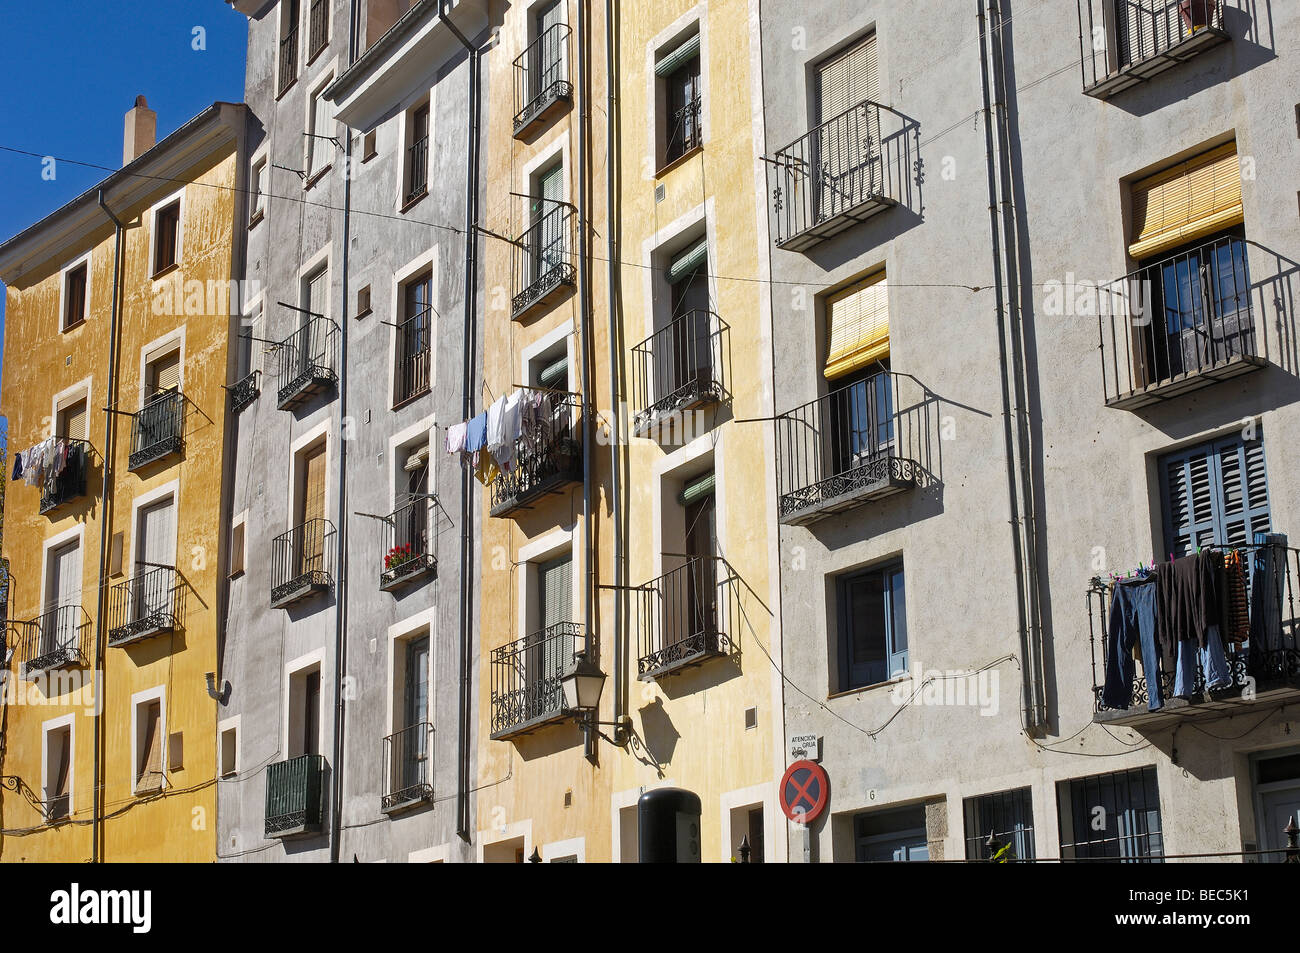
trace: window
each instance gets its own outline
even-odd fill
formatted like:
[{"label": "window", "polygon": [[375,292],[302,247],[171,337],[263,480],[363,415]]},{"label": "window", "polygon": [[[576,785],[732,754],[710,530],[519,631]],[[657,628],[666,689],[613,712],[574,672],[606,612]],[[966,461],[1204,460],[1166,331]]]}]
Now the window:
[{"label": "window", "polygon": [[280,20],[279,41],[280,45],[278,66],[279,72],[279,91],[282,95],[297,79],[299,59],[298,52],[298,36],[301,13],[300,0],[281,0],[279,8]]},{"label": "window", "polygon": [[236,345],[236,381],[243,380],[255,370],[254,363],[254,340],[256,336],[257,316],[241,318],[239,335]]},{"label": "window", "polygon": [[366,285],[358,290],[355,317],[360,318],[370,314],[372,310],[372,294],[370,285]]},{"label": "window", "polygon": [[82,565],[80,538],[48,549],[46,557],[44,604],[39,630],[39,656],[77,647],[81,619]]},{"label": "window", "polygon": [[377,130],[372,130],[364,134],[363,140],[362,157],[362,162],[365,163],[377,156]]},{"label": "window", "polygon": [[330,20],[330,0],[310,0],[310,24],[308,54],[309,62],[322,52],[328,44],[329,40]]},{"label": "window", "polygon": [[135,741],[134,790],[136,794],[156,793],[163,788],[165,779],[163,763],[163,741],[164,725],[162,713],[162,700],[160,696],[142,698],[134,704]]},{"label": "window", "polygon": [[290,565],[289,578],[312,577],[326,571],[327,559],[327,538],[330,534],[326,516],[326,484],[327,442],[323,438],[298,454],[295,459],[295,527],[292,533],[291,550],[287,555]]},{"label": "window", "polygon": [[428,182],[430,119],[430,106],[427,102],[416,107],[410,112],[408,122],[408,142],[406,158],[405,183],[403,205],[407,207],[428,193]]},{"label": "window", "polygon": [[747,840],[750,851],[749,863],[764,863],[764,812],[761,803],[746,806],[733,808],[729,811],[730,831],[730,857],[736,861],[740,861],[742,844]]},{"label": "window", "polygon": [[1177,558],[1208,545],[1240,545],[1253,542],[1256,534],[1270,530],[1270,515],[1262,438],[1248,442],[1233,436],[1162,456],[1158,462],[1164,518],[1165,552]]},{"label": "window", "polygon": [[926,829],[925,807],[919,806],[897,810],[878,811],[856,814],[853,819],[855,862],[906,861],[929,861],[929,852]]},{"label": "window", "polygon": [[308,135],[306,136],[307,146],[307,162],[308,176],[307,180],[309,184],[321,175],[330,167],[334,150],[333,131],[330,113],[330,105],[324,96],[324,91],[330,80],[328,76],[311,95]]},{"label": "window", "polygon": [[82,397],[58,410],[56,426],[56,435],[70,440],[87,440],[89,436],[89,424],[87,408],[88,397]]},{"label": "window", "polygon": [[556,27],[564,22],[563,4],[558,0],[540,4],[534,15],[534,49],[533,62],[529,64],[535,71],[528,92],[528,99],[537,97],[565,78],[563,57],[567,35]]},{"label": "window", "polygon": [[156,211],[154,219],[154,266],[153,273],[155,277],[177,265],[180,251],[180,200],[178,199]]},{"label": "window", "polygon": [[251,200],[250,227],[260,221],[265,215],[268,185],[269,167],[268,160],[264,158],[254,163],[250,174]]},{"label": "window", "polygon": [[653,394],[657,402],[678,394],[689,404],[697,395],[710,393],[714,375],[714,365],[721,360],[721,354],[714,355],[713,327],[708,274],[708,237],[702,236],[690,241],[670,257],[664,276],[670,288],[668,298],[671,304],[670,331],[658,339],[664,345],[654,357]]},{"label": "window", "polygon": [[68,330],[82,323],[88,315],[89,258],[64,271],[63,280],[63,317],[62,330]]},{"label": "window", "polygon": [[321,753],[321,666],[317,665],[291,672],[289,682],[288,744],[288,759],[294,759],[304,755]]},{"label": "window", "polygon": [[44,734],[43,769],[44,784],[43,797],[46,821],[52,821],[68,818],[72,812],[73,746],[73,715],[47,723]]},{"label": "window", "polygon": [[1062,859],[1117,858],[1132,862],[1147,859],[1160,859],[1164,854],[1156,770],[1153,766],[1063,781],[1057,784],[1058,811]]},{"label": "window", "polygon": [[427,628],[393,641],[393,717],[392,734],[385,740],[386,767],[389,773],[382,804],[387,810],[432,796],[432,735],[430,708],[430,642]]},{"label": "window", "polygon": [[234,522],[231,532],[229,577],[234,579],[244,574],[245,570],[246,546],[245,519],[241,517]]},{"label": "window", "polygon": [[238,723],[224,723],[219,731],[218,771],[221,778],[228,778],[237,775],[239,768]]},{"label": "window", "polygon": [[[1003,848],[1010,848],[1001,856],[1006,860],[1031,860],[1036,857],[1035,850],[1031,789],[1027,787],[968,798],[963,801],[966,853],[967,860],[987,860]],[[995,841],[991,849],[989,844],[990,836]]]},{"label": "window", "polygon": [[535,712],[539,714],[562,710],[564,704],[560,678],[573,657],[576,647],[572,626],[573,567],[572,554],[567,552],[560,556],[535,564],[535,637],[530,638],[525,655],[528,689],[537,699]]},{"label": "window", "polygon": [[425,272],[402,286],[402,312],[396,332],[396,357],[394,403],[399,404],[430,390],[432,371],[431,334],[434,314],[431,303],[433,272]]},{"label": "window", "polygon": [[661,122],[662,165],[670,164],[701,144],[702,95],[701,74],[701,39],[698,31],[656,59],[655,71],[662,91],[663,114]]},{"label": "window", "polygon": [[536,282],[564,263],[567,256],[566,227],[568,221],[563,204],[564,182],[564,172],[562,160],[557,160],[536,175],[532,192],[530,218],[532,226],[531,257],[532,280]]},{"label": "window", "polygon": [[394,449],[393,458],[397,471],[394,476],[394,497],[396,508],[386,529],[392,534],[386,539],[383,581],[406,578],[431,565],[433,553],[434,520],[431,500],[430,447],[429,436],[427,432],[416,441]]},{"label": "window", "polygon": [[908,664],[903,564],[896,562],[884,566],[848,574],[837,580],[840,674],[840,690],[849,690],[883,682],[906,672]]},{"label": "window", "polygon": [[879,116],[874,108],[859,109],[865,102],[879,102],[876,36],[871,34],[829,57],[816,67],[814,79],[817,135],[812,145],[817,157],[812,196],[815,220],[823,221],[850,210],[881,191],[883,178]]}]

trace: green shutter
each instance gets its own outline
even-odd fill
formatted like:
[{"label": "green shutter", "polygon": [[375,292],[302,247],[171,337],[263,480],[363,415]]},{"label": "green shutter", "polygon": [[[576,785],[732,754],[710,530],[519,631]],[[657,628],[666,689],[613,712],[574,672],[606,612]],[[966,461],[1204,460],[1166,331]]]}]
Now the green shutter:
[{"label": "green shutter", "polygon": [[1157,555],[1180,557],[1208,545],[1242,545],[1253,541],[1255,533],[1270,531],[1270,517],[1262,440],[1246,442],[1234,437],[1194,447],[1163,457],[1160,463],[1165,523],[1166,552]]},{"label": "green shutter", "polygon": [[667,273],[667,279],[670,284],[676,284],[690,277],[707,264],[707,238],[703,238],[677,255],[670,264]]},{"label": "green shutter", "polygon": [[542,628],[547,628],[558,623],[570,621],[572,597],[572,559],[569,554],[557,559],[538,565],[539,621]]},{"label": "green shutter", "polygon": [[657,62],[655,68],[656,75],[660,77],[666,77],[670,76],[683,66],[691,59],[699,56],[701,47],[700,36],[697,32]]},{"label": "green shutter", "polygon": [[695,502],[703,497],[715,492],[715,471],[710,471],[702,475],[686,482],[678,498],[681,504],[688,505]]},{"label": "green shutter", "polygon": [[568,385],[568,359],[566,355],[544,368],[539,375],[538,382],[541,387],[554,390],[566,390]]}]

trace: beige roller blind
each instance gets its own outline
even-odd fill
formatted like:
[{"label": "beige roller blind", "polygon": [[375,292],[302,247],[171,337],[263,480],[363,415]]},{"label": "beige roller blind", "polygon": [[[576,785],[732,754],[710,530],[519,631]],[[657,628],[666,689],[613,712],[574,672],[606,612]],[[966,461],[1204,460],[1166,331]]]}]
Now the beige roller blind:
[{"label": "beige roller blind", "polygon": [[149,371],[149,390],[151,394],[159,393],[179,389],[179,351],[174,351],[150,363]]},{"label": "beige roller blind", "polygon": [[1240,223],[1243,219],[1241,176],[1235,141],[1193,158],[1132,184],[1134,239],[1128,250],[1131,257],[1140,260]]},{"label": "beige roller blind", "polygon": [[886,273],[880,272],[828,298],[826,306],[828,350],[824,374],[829,379],[838,378],[884,358],[889,354],[889,321]]},{"label": "beige roller blind", "polygon": [[875,33],[832,56],[817,67],[817,102],[820,122],[824,123],[866,100],[878,101],[879,97]]},{"label": "beige roller blind", "polygon": [[83,398],[73,404],[59,411],[58,435],[67,439],[80,440],[88,439],[87,420],[87,400]]},{"label": "beige roller blind", "polygon": [[302,522],[325,518],[325,447],[323,443],[305,454],[302,462],[303,470],[303,501]]}]

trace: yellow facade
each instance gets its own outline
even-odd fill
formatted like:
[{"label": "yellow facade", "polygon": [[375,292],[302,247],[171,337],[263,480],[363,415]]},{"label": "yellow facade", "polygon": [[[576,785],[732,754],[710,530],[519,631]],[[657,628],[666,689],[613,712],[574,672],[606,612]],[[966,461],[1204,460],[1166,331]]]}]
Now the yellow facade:
[{"label": "yellow facade", "polygon": [[[227,398],[224,386],[233,379],[231,279],[240,273],[234,235],[245,219],[240,161],[246,116],[244,107],[218,103],[101,185],[104,202],[123,225],[116,366],[111,357],[116,230],[91,191],[0,248],[8,289],[3,390],[12,456],[54,434],[61,406],[85,397],[91,461],[85,493],[42,515],[40,488],[11,483],[6,499],[4,551],[13,573],[8,639],[16,648],[7,677],[12,690],[4,708],[3,774],[22,782],[4,790],[0,861],[212,861],[215,855],[216,701],[209,694],[207,676],[218,671],[219,579],[227,558],[221,516]],[[49,590],[51,552],[67,539],[80,545],[80,641],[84,663],[64,666],[54,676],[99,676],[92,695],[60,690],[70,685],[24,681],[20,666],[35,653],[21,641],[52,603],[71,600]],[[178,351],[183,449],[130,470],[133,421],[157,368]],[[66,818],[47,824],[38,805],[52,769],[42,726],[70,716],[72,727],[70,812]],[[89,254],[89,304],[83,324],[61,331],[67,264]],[[155,275],[157,212],[180,198],[178,262],[163,274]],[[152,595],[131,585],[154,565],[146,556],[174,551],[175,581],[164,575]],[[145,617],[144,638],[109,645],[112,626]],[[162,512],[170,499],[172,520],[156,515],[157,536],[145,550],[143,512]],[[158,747],[148,740],[153,701],[158,705]],[[153,782],[148,752],[155,751],[163,779]],[[155,608],[172,624],[152,625]],[[116,378],[116,405],[110,408],[110,381]],[[94,789],[104,792],[96,818]],[[147,433],[133,447],[149,445]]]}]

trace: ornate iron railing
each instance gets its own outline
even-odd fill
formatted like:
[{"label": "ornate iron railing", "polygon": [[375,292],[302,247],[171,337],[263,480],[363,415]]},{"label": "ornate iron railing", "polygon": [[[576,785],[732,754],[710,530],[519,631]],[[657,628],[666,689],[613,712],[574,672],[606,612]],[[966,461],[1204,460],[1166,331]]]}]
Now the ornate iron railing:
[{"label": "ornate iron railing", "polygon": [[110,587],[108,608],[108,645],[119,646],[160,633],[173,631],[178,625],[178,590],[176,568],[164,566],[146,566],[133,577]]},{"label": "ornate iron railing", "polygon": [[185,397],[176,390],[156,395],[147,401],[145,405],[133,415],[131,452],[129,457],[128,468],[133,471],[172,455],[181,453],[184,447],[183,431],[185,412]]},{"label": "ornate iron railing", "polygon": [[272,571],[271,576],[271,607],[286,606],[310,595],[330,589],[333,583],[335,528],[329,520],[319,518],[306,521],[271,540]]},{"label": "ornate iron railing", "polygon": [[338,327],[331,319],[321,316],[313,316],[296,331],[276,346],[279,385],[277,399],[279,409],[290,409],[303,403],[315,394],[326,388],[337,385]]},{"label": "ornate iron railing", "polygon": [[328,43],[329,35],[330,0],[312,0],[310,8],[309,37],[309,57],[313,58],[321,52]]},{"label": "ornate iron railing", "polygon": [[583,448],[582,443],[582,395],[530,387],[522,392],[527,403],[523,417],[523,434],[515,441],[513,464],[491,483],[491,516],[504,516],[524,507],[541,496],[555,492],[564,486],[582,479]]},{"label": "ornate iron railing", "polygon": [[434,794],[433,751],[434,729],[432,723],[422,722],[410,726],[384,738],[384,763],[386,767],[385,781],[381,799],[381,809],[386,811],[418,802],[431,800]]},{"label": "ornate iron railing", "polygon": [[13,623],[15,634],[15,653],[20,679],[29,680],[60,668],[89,664],[91,627],[89,617],[81,605],[67,605],[48,610],[33,620]]},{"label": "ornate iron railing", "polygon": [[680,565],[637,589],[635,597],[639,634],[638,676],[642,679],[656,678],[712,658],[731,654],[736,648],[735,635],[742,617],[741,606],[744,585],[730,564],[721,556],[665,556],[666,560],[679,559]]},{"label": "ornate iron railing", "polygon": [[255,370],[250,373],[229,387],[232,413],[238,413],[254,403],[260,394],[260,371]]},{"label": "ornate iron railing", "polygon": [[730,360],[730,328],[722,319],[710,311],[692,310],[676,317],[667,325],[633,348],[634,380],[634,430],[638,430],[663,416],[705,403],[724,402],[730,399],[727,379]]},{"label": "ornate iron railing", "polygon": [[406,168],[407,172],[407,185],[404,197],[404,204],[408,205],[427,194],[428,190],[428,172],[429,138],[426,133],[407,146]]},{"label": "ornate iron railing", "polygon": [[408,502],[387,517],[383,523],[383,557],[379,588],[387,590],[415,580],[436,567],[436,557],[434,551],[434,512],[428,499],[418,498]]},{"label": "ornate iron railing", "polygon": [[396,369],[395,404],[400,404],[429,391],[431,386],[433,313],[431,307],[427,306],[407,316],[396,330]]},{"label": "ornate iron railing", "polygon": [[672,163],[702,143],[702,99],[697,96],[674,111],[669,118],[670,124],[666,143],[665,162]]},{"label": "ornate iron railing", "polygon": [[279,60],[279,77],[278,94],[282,94],[296,81],[298,73],[298,26],[296,22],[289,27],[288,32],[280,39]]},{"label": "ornate iron railing", "polygon": [[576,273],[572,258],[573,208],[567,204],[557,204],[534,197],[533,202],[540,206],[538,216],[530,227],[517,239],[512,252],[512,276],[513,280],[512,317],[518,320],[547,305],[575,285]]},{"label": "ornate iron railing", "polygon": [[560,622],[493,650],[490,657],[491,675],[491,738],[500,738],[524,731],[563,716],[566,711],[561,679],[576,653],[586,651],[587,643],[585,627],[577,622]]},{"label": "ornate iron railing", "polygon": [[[1207,48],[1229,40],[1224,28],[1225,0],[1077,0],[1079,22],[1082,77],[1085,92],[1095,96],[1106,97],[1124,88],[1144,81]],[[1225,5],[1235,8],[1235,1]]]},{"label": "ornate iron railing", "polygon": [[557,23],[546,29],[514,60],[514,132],[517,136],[547,116],[552,108],[572,101],[573,87],[568,78],[568,48],[570,29],[565,23]]},{"label": "ornate iron railing", "polygon": [[87,492],[87,478],[92,462],[93,448],[87,440],[67,440],[68,448],[64,468],[58,476],[47,480],[42,488],[39,511],[42,515],[51,512],[67,503],[85,496]]},{"label": "ornate iron railing", "polygon": [[1141,268],[1100,288],[1098,300],[1099,344],[1102,361],[1104,395],[1108,405],[1134,407],[1152,403],[1262,366],[1266,361],[1261,356],[1252,302],[1248,243],[1237,237],[1224,237]]},{"label": "ornate iron railing", "polygon": [[319,830],[323,820],[324,810],[324,778],[326,763],[323,755],[310,754],[268,765],[266,772],[266,793],[264,831],[268,838]]},{"label": "ornate iron railing", "polygon": [[776,418],[776,445],[778,488],[778,517],[786,523],[806,523],[859,504],[912,487],[924,476],[932,448],[932,403],[926,390],[909,375],[885,371],[843,386]]},{"label": "ornate iron railing", "polygon": [[778,247],[800,251],[830,237],[888,207],[906,202],[914,154],[908,137],[915,124],[887,106],[865,100],[841,114],[830,119],[773,154],[769,161]]},{"label": "ornate iron railing", "polygon": [[[1192,708],[1199,704],[1227,699],[1250,702],[1262,692],[1289,687],[1300,693],[1300,615],[1296,607],[1296,580],[1300,580],[1300,550],[1288,546],[1286,536],[1257,533],[1254,543],[1204,548],[1241,551],[1246,565],[1250,631],[1250,639],[1240,647],[1225,645],[1229,683],[1208,688],[1205,672],[1199,654],[1190,697],[1186,696]],[[1100,577],[1092,579],[1087,593],[1092,661],[1094,712],[1132,712],[1139,718],[1149,713],[1150,687],[1143,663],[1135,660],[1132,696],[1127,709],[1105,705],[1104,690],[1110,651],[1111,581]],[[1157,674],[1161,697],[1167,705],[1175,693],[1177,672],[1167,669],[1161,652],[1157,651]]]}]

